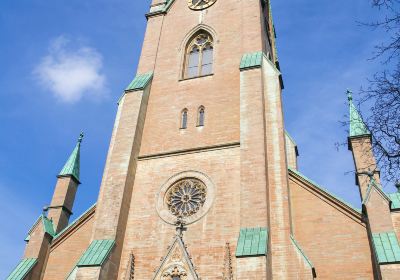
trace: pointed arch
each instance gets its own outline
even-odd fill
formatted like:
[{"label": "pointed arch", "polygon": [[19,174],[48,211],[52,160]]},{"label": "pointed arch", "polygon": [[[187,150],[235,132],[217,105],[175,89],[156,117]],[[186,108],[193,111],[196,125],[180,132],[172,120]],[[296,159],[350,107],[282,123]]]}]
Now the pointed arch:
[{"label": "pointed arch", "polygon": [[183,79],[199,77],[212,74],[213,72],[214,60],[215,32],[210,28],[204,25],[199,25],[189,33],[186,37],[184,41],[184,45],[182,47],[184,56],[183,61],[183,68],[182,75]]},{"label": "pointed arch", "polygon": [[181,117],[180,121],[181,123],[180,127],[181,129],[185,129],[187,128],[188,116],[188,109],[186,108],[181,111]]},{"label": "pointed arch", "polygon": [[202,104],[198,109],[197,120],[197,126],[201,127],[204,126],[205,122],[205,108]]}]

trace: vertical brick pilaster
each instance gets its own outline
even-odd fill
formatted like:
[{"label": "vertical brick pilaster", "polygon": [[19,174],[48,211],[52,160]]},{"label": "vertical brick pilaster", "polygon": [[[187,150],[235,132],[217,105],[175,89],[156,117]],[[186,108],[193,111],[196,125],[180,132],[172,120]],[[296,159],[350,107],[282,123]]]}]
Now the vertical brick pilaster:
[{"label": "vertical brick pilaster", "polygon": [[280,73],[270,61],[264,57],[262,69],[263,73],[264,117],[265,122],[266,156],[267,184],[268,192],[269,214],[271,268],[272,279],[293,279],[297,272],[296,260],[293,254],[293,246],[290,239],[291,229],[291,223],[288,186],[288,173],[286,156],[285,135],[281,95],[281,88],[279,80]]},{"label": "vertical brick pilaster", "polygon": [[262,16],[261,1],[257,0],[250,0],[246,1],[242,1],[241,13],[242,15],[242,53],[249,53],[259,51],[263,49],[263,35],[264,31],[262,29]]},{"label": "vertical brick pilaster", "polygon": [[137,72],[140,73],[153,72],[155,67],[161,34],[164,18],[163,14],[162,16],[157,16],[148,18],[148,22],[144,39],[140,58]]},{"label": "vertical brick pilaster", "polygon": [[268,212],[267,209],[267,183],[265,166],[266,162],[264,124],[263,109],[263,91],[262,84],[261,69],[249,69],[241,72],[240,77],[240,141],[241,143],[240,150],[241,201],[240,209],[241,217],[241,227],[267,227]]},{"label": "vertical brick pilaster", "polygon": [[[109,259],[103,266],[100,274],[101,278],[108,279],[116,279],[127,221],[128,213],[136,171],[137,159],[140,148],[145,117],[147,108],[147,104],[150,91],[150,84],[142,91],[135,91],[126,93],[120,102],[111,141],[97,205],[92,239],[96,240],[105,239],[112,239],[116,241],[115,249],[112,252]],[[93,275],[93,270],[84,267],[79,269],[78,275]]]}]

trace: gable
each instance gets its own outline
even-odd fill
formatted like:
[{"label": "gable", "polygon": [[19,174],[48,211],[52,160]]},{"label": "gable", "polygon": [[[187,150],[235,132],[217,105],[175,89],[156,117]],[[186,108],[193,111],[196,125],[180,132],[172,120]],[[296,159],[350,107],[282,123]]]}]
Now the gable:
[{"label": "gable", "polygon": [[348,279],[349,275],[354,279],[368,279],[372,273],[372,253],[370,247],[366,225],[363,221],[361,212],[339,198],[334,196],[299,173],[289,171],[290,202],[293,230],[293,234],[303,251],[312,263],[315,269],[318,279]]},{"label": "gable", "polygon": [[340,211],[344,211],[352,216],[361,222],[361,210],[353,206],[337,196],[331,193],[326,189],[322,187],[306,177],[298,171],[293,169],[289,168],[289,179],[298,183],[299,183],[310,191],[318,198],[322,200],[330,205]]},{"label": "gable", "polygon": [[155,275],[152,280],[172,279],[173,276],[181,276],[182,279],[191,280],[199,280],[200,278],[198,277],[186,248],[185,244],[179,235],[177,235],[174,240],[162,262]]}]

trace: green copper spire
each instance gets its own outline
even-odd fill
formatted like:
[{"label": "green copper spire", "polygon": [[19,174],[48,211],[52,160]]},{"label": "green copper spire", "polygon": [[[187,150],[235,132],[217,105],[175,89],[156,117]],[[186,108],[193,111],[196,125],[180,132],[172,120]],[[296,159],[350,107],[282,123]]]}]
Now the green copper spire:
[{"label": "green copper spire", "polygon": [[349,90],[347,90],[350,112],[350,137],[356,136],[369,135],[370,135],[370,133],[362,119],[361,116],[353,103],[352,92]]},{"label": "green copper spire", "polygon": [[80,169],[80,146],[83,139],[84,134],[82,132],[78,138],[78,142],[68,160],[61,171],[58,176],[73,176],[79,183]]}]

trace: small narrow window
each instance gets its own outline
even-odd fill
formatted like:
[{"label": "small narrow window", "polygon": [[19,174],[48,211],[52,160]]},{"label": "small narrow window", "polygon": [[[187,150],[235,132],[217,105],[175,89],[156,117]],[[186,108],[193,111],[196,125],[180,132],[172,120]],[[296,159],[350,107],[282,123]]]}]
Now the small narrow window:
[{"label": "small narrow window", "polygon": [[198,126],[204,126],[205,116],[205,108],[202,106],[201,106],[198,111]]},{"label": "small narrow window", "polygon": [[185,109],[182,111],[181,120],[181,129],[186,129],[187,127],[188,111],[189,110]]}]

